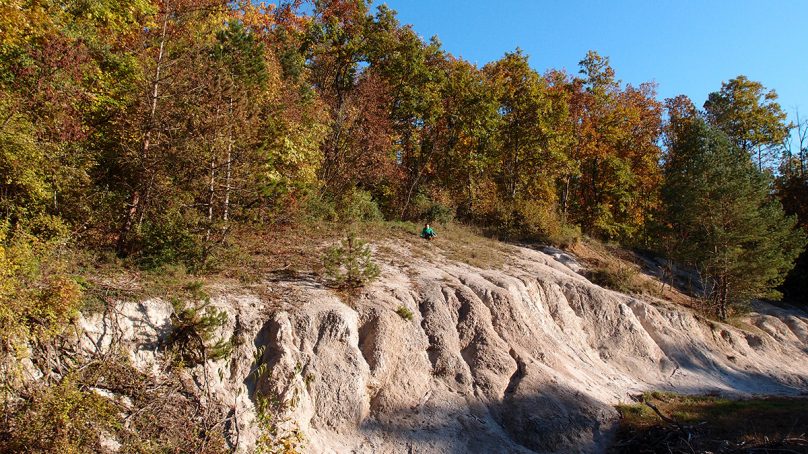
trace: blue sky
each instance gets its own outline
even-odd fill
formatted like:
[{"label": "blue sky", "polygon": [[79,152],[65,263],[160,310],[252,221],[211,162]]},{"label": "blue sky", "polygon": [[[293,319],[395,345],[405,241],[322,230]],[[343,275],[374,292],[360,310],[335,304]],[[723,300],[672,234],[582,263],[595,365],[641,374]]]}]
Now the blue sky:
[{"label": "blue sky", "polygon": [[577,72],[577,64],[590,48],[609,57],[619,79],[635,85],[647,81],[657,81],[660,100],[685,93],[700,107],[710,92],[719,90],[722,82],[742,74],[777,91],[781,105],[791,115],[798,106],[804,118],[808,115],[808,0],[737,1],[721,0],[610,0],[553,1],[524,0],[375,0],[375,6],[384,3],[396,10],[400,21],[411,25],[425,39],[437,34],[446,50],[481,66],[520,46],[530,56],[532,65],[541,72],[549,68],[565,68],[570,72]]}]

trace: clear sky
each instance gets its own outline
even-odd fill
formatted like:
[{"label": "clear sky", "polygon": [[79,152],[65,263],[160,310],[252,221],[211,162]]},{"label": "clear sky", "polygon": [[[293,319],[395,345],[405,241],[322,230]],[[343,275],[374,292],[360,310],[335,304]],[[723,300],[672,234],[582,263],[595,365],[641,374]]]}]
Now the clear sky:
[{"label": "clear sky", "polygon": [[796,107],[800,107],[801,117],[808,117],[808,0],[701,0],[567,0],[375,0],[375,5],[385,3],[397,12],[400,22],[411,25],[425,39],[437,34],[446,50],[481,66],[520,46],[529,55],[533,67],[541,72],[549,68],[564,68],[573,73],[578,72],[577,64],[590,48],[609,58],[619,80],[635,84],[656,80],[660,99],[685,93],[700,107],[710,92],[719,90],[722,82],[742,74],[778,92],[780,105],[791,115]]}]

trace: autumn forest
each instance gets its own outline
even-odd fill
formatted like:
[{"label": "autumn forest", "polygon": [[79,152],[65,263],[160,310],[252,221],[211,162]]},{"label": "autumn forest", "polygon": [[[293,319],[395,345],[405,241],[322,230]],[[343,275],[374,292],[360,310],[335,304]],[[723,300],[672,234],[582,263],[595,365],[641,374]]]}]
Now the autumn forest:
[{"label": "autumn forest", "polygon": [[218,252],[239,241],[238,229],[285,230],[308,222],[423,221],[464,223],[502,240],[564,245],[584,235],[668,258],[680,267],[696,269],[704,282],[702,295],[721,319],[729,317],[736,306],[757,297],[806,301],[808,205],[808,123],[780,107],[774,90],[741,75],[717,85],[703,107],[684,96],[659,100],[653,83],[623,84],[608,57],[593,51],[581,56],[578,72],[533,70],[529,56],[517,49],[480,68],[445,51],[437,38],[425,40],[384,5],[374,9],[366,0],[295,0],[278,6],[216,0],[12,0],[0,6],[0,325],[4,335],[50,332],[73,309],[63,302],[82,290],[62,263],[71,250],[107,251],[143,270],[180,262],[190,270],[204,270]]}]

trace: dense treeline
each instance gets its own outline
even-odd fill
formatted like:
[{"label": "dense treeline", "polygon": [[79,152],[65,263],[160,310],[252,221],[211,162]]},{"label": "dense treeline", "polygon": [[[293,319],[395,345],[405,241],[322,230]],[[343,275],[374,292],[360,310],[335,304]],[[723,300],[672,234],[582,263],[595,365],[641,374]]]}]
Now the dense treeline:
[{"label": "dense treeline", "polygon": [[[502,236],[564,242],[581,233],[660,251],[702,273],[705,294],[723,318],[730,303],[770,294],[789,270],[806,241],[781,205],[808,227],[806,124],[789,124],[772,91],[740,75],[712,94],[701,112],[684,97],[658,102],[653,84],[621,84],[607,58],[591,51],[581,60],[578,74],[555,71],[538,74],[520,49],[479,68],[444,51],[436,37],[426,42],[384,5],[373,11],[365,0],[297,0],[277,6],[219,0],[160,0],[114,1],[12,0],[0,8],[0,220],[3,309],[32,302],[21,311],[39,312],[55,292],[69,294],[70,281],[42,277],[49,257],[66,245],[111,250],[146,267],[179,261],[198,268],[229,241],[234,224],[263,227],[307,220],[455,219],[488,227]],[[796,296],[805,291],[805,254],[799,271],[785,288]],[[799,144],[789,142],[794,126],[800,131]]]}]

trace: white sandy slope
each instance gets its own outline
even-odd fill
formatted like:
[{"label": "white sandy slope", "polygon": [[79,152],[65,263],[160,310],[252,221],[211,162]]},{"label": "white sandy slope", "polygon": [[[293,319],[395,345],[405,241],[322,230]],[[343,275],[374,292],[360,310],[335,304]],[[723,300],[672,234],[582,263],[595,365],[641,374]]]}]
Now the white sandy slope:
[{"label": "white sandy slope", "polygon": [[[258,432],[253,401],[256,391],[280,396],[290,404],[284,427],[297,426],[305,436],[305,452],[327,453],[599,452],[608,444],[618,415],[613,405],[630,400],[629,395],[648,390],[670,390],[687,393],[762,394],[803,395],[808,389],[808,314],[758,304],[740,328],[707,320],[686,309],[662,301],[628,296],[598,287],[575,272],[575,263],[527,248],[509,247],[506,265],[496,270],[480,269],[441,258],[416,258],[403,243],[387,244],[397,258],[383,265],[383,276],[354,301],[344,301],[309,276],[267,278],[260,293],[247,289],[223,288],[214,303],[229,313],[230,319],[222,334],[235,339],[234,357],[190,371],[200,388],[200,397],[229,410],[228,436],[235,451],[252,452]],[[165,333],[171,306],[159,300],[121,304],[116,320],[84,319],[88,349],[105,348],[113,331],[129,346],[137,365],[158,372],[157,338]],[[409,322],[395,312],[403,305],[415,315]],[[210,383],[210,397],[201,389],[205,376]],[[259,378],[255,371],[262,363],[267,365]]]}]

